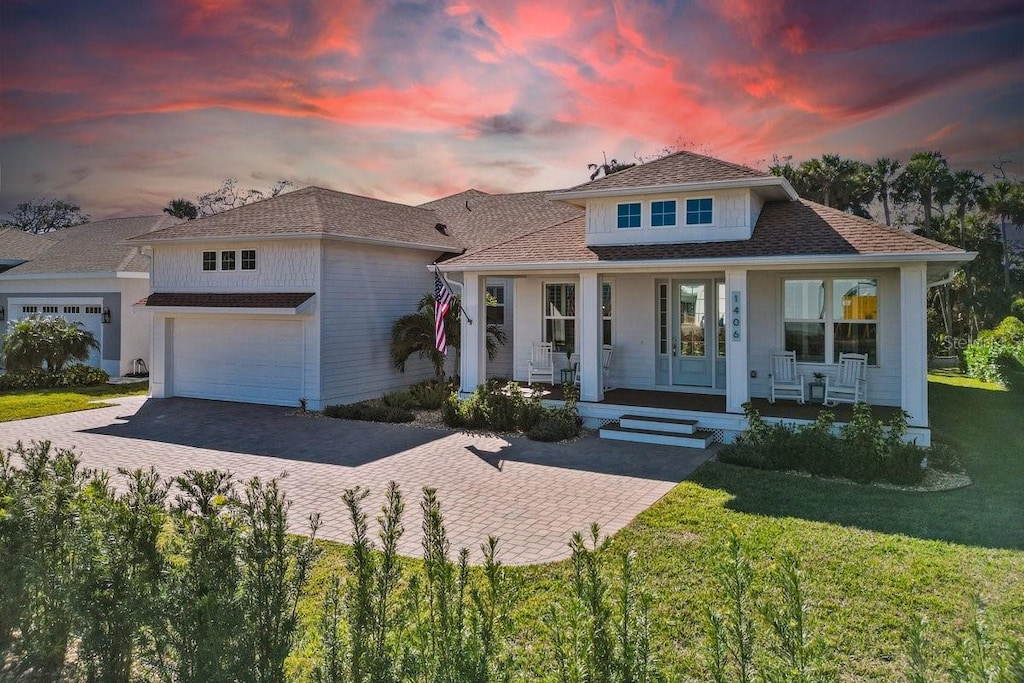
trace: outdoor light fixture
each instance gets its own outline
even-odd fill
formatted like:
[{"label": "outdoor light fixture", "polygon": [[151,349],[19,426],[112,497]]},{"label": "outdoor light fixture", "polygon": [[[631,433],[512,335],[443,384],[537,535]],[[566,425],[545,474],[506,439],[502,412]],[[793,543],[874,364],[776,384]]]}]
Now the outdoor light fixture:
[{"label": "outdoor light fixture", "polygon": [[102,313],[102,323],[109,324],[111,321],[112,314],[109,308],[105,308]]}]

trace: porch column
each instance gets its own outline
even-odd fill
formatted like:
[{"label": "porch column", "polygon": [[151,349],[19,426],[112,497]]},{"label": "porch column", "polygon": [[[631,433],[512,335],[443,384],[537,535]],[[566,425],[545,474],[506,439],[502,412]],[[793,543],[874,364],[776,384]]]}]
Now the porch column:
[{"label": "porch column", "polygon": [[900,326],[901,408],[908,413],[908,425],[918,427],[928,427],[927,366],[927,325],[926,321],[927,279],[926,264],[914,264],[900,267]]},{"label": "porch column", "polygon": [[746,269],[725,269],[726,303],[725,319],[726,325],[726,411],[732,413],[743,413],[742,405],[749,401],[748,356],[747,273]]},{"label": "porch column", "polygon": [[577,333],[577,350],[580,366],[580,401],[597,402],[604,399],[602,365],[602,320],[601,281],[600,275],[596,273],[582,273],[580,277],[579,296],[577,318],[579,325]]},{"label": "porch column", "polygon": [[152,366],[150,370],[149,396],[153,398],[163,398],[173,396],[173,331],[174,319],[161,314],[152,314],[151,326],[152,330],[150,356]]},{"label": "porch column", "polygon": [[[461,391],[467,393],[473,392],[486,378],[486,341],[485,336],[486,324],[484,288],[485,278],[476,273],[465,272],[462,291],[462,305],[465,311],[461,318],[461,338],[460,361]],[[471,324],[468,318],[473,319]]]}]

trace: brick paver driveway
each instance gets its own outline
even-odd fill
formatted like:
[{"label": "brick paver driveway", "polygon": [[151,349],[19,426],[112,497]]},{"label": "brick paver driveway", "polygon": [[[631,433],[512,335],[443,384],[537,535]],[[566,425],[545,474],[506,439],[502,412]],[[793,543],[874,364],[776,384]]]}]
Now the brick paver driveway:
[{"label": "brick paver driveway", "polygon": [[154,466],[166,477],[191,469],[229,469],[239,480],[257,476],[269,478],[287,472],[283,486],[292,502],[290,527],[297,532],[305,531],[307,515],[317,510],[324,517],[320,537],[347,542],[350,526],[340,498],[343,489],[359,485],[372,490],[366,506],[373,518],[389,481],[399,482],[407,503],[402,553],[420,555],[420,492],[423,486],[437,487],[453,549],[468,547],[479,560],[479,546],[489,534],[500,538],[500,559],[508,564],[530,564],[568,557],[567,543],[574,530],[585,530],[596,520],[607,535],[616,532],[687,476],[708,457],[706,453],[684,449],[613,442],[591,437],[572,444],[544,444],[523,439],[298,416],[291,409],[188,399],[147,400],[143,397],[124,397],[111,407],[0,424],[0,448],[22,441],[48,439],[58,446],[77,448],[86,466],[109,470]]}]

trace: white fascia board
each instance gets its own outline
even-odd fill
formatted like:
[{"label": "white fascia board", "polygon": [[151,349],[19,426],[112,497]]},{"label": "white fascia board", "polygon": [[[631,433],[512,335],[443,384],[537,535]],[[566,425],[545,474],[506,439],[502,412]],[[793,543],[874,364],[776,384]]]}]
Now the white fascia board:
[{"label": "white fascia board", "polygon": [[173,306],[148,306],[140,303],[136,303],[131,305],[137,310],[158,313],[177,315],[212,314],[221,315],[244,315],[248,316],[255,315],[298,316],[307,313],[304,306],[293,308],[252,308],[230,307],[195,307]]},{"label": "white fascia board", "polygon": [[290,233],[288,234],[229,235],[199,236],[146,240],[144,235],[133,239],[122,244],[135,245],[144,245],[152,247],[164,244],[199,243],[223,243],[240,242],[247,243],[267,241],[314,240],[337,241],[414,249],[452,253],[461,253],[465,249],[456,249],[450,245],[442,245],[363,237],[317,233]]},{"label": "white fascia board", "polygon": [[620,196],[631,196],[653,194],[695,192],[720,189],[779,187],[794,201],[800,198],[786,178],[774,176],[766,177],[684,183],[665,185],[587,190],[561,191],[547,194],[545,199],[557,201]]},{"label": "white fascia board", "polygon": [[0,280],[54,280],[77,279],[146,279],[150,277],[149,273],[139,272],[118,272],[114,271],[102,272],[62,273],[32,273],[20,274],[9,271],[0,275]]},{"label": "white fascia board", "polygon": [[917,262],[945,262],[954,267],[970,262],[976,256],[976,252],[928,252],[922,253],[893,253],[846,255],[823,255],[768,257],[749,257],[612,261],[559,262],[514,264],[473,264],[462,266],[458,264],[437,264],[441,272],[485,272],[492,273],[565,270],[579,271],[599,270],[603,272],[646,271],[660,271],[678,269],[686,270],[731,267],[746,267],[753,270],[783,267],[811,267],[821,265],[860,265],[895,264]]}]

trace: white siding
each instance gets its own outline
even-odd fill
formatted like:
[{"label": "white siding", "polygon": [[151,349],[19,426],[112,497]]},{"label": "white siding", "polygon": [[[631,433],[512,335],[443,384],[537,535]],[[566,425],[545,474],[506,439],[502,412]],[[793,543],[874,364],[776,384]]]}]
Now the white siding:
[{"label": "white siding", "polygon": [[333,242],[324,244],[323,280],[320,297],[321,327],[321,400],[323,404],[347,403],[377,397],[381,394],[434,376],[430,362],[411,357],[404,374],[393,368],[389,355],[390,333],[393,322],[401,316],[415,311],[419,299],[433,290],[433,276],[427,267],[438,254],[425,251]]},{"label": "white siding", "polygon": [[[316,291],[319,278],[319,246],[316,240],[279,240],[267,241],[156,245],[153,249],[152,292],[213,292]],[[215,251],[232,250],[239,252],[244,249],[255,249],[257,253],[257,268],[251,271],[241,271],[240,252],[237,256],[236,271],[202,271],[203,251]]]},{"label": "white siding", "polygon": [[613,354],[609,377],[609,386],[617,388],[650,388],[654,386],[656,342],[655,317],[655,289],[654,278],[650,276],[635,276],[617,275],[606,279],[613,284],[613,311],[612,324]]},{"label": "white siding", "polygon": [[[633,197],[591,199],[587,201],[586,224],[586,244],[591,245],[630,244],[648,244],[731,240],[744,240],[750,238],[752,209],[748,197],[752,196],[750,189],[734,189],[685,194],[656,194]],[[713,226],[685,226],[685,199],[701,197],[713,197]],[[651,227],[650,222],[651,201],[668,200],[673,199],[677,202],[677,227]],[[641,227],[633,229],[618,229],[617,224],[617,205],[623,202],[641,202]]]},{"label": "white siding", "polygon": [[542,280],[538,278],[521,278],[514,280],[514,298],[516,309],[513,327],[514,369],[514,379],[526,382],[528,375],[528,366],[531,355],[532,344],[542,340]]},{"label": "white siding", "polygon": [[749,193],[750,203],[750,217],[751,235],[752,233],[764,204],[764,200],[755,192]]},{"label": "white siding", "polygon": [[505,299],[505,320],[503,328],[506,335],[506,344],[498,346],[497,357],[493,360],[487,360],[487,377],[512,378],[514,369],[514,320],[515,316],[514,297],[514,283],[513,279],[487,278],[487,286],[500,285],[504,287]]},{"label": "white siding", "polygon": [[133,360],[141,358],[148,368],[151,364],[150,353],[150,314],[133,306],[149,294],[149,279],[139,279],[121,280],[122,295],[119,315],[121,319],[120,375],[124,375],[133,371]]}]

